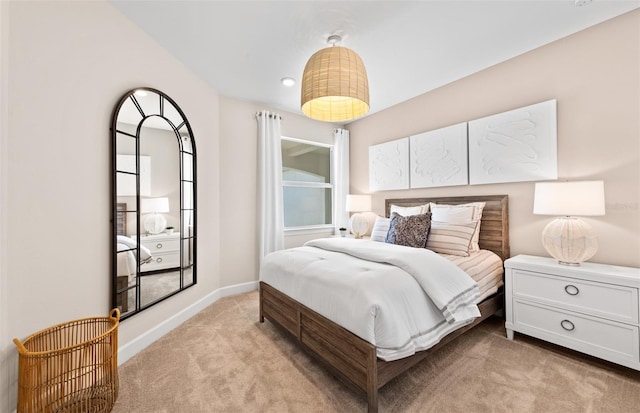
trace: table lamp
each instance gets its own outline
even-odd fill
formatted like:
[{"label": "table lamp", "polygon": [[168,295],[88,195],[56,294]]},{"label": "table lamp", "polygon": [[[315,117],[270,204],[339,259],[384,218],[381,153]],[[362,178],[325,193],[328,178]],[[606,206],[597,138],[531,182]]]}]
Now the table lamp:
[{"label": "table lamp", "polygon": [[356,239],[361,239],[363,235],[367,232],[369,225],[368,221],[365,215],[359,212],[367,212],[372,210],[372,204],[371,195],[354,195],[348,194],[346,201],[346,210],[349,212],[355,212],[351,217],[349,223],[351,231]]},{"label": "table lamp", "polygon": [[161,214],[170,212],[169,205],[169,199],[166,197],[160,197],[158,198],[143,198],[141,201],[141,213],[147,214],[144,219],[144,228],[148,234],[158,234],[163,232],[166,227],[166,218]]},{"label": "table lamp", "polygon": [[604,186],[603,181],[577,181],[575,182],[544,182],[535,184],[534,207],[533,213],[540,215],[562,215],[546,225],[542,233],[542,242],[547,252],[561,264],[576,266],[592,257],[598,249],[597,239],[591,225],[576,216],[601,216],[605,214]]}]

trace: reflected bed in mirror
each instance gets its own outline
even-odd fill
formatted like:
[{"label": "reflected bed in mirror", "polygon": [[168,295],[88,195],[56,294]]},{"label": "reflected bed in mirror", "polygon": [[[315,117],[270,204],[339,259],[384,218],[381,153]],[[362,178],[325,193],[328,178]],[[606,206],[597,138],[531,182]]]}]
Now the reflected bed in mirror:
[{"label": "reflected bed in mirror", "polygon": [[119,308],[124,319],[196,284],[196,153],[192,130],[184,114],[173,100],[157,89],[139,88],[127,92],[116,106],[112,121],[112,257],[112,305]]}]

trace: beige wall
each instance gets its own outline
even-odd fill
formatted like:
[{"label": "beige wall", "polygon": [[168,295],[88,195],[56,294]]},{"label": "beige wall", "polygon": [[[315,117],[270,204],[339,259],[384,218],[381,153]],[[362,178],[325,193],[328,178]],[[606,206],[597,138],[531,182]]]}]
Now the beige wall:
[{"label": "beige wall", "polygon": [[7,152],[8,124],[8,96],[4,91],[8,90],[8,46],[9,24],[8,11],[4,4],[0,1],[0,412],[10,411],[10,398],[9,393],[10,385],[15,379],[15,373],[9,368],[5,367],[10,353],[13,349],[10,348],[8,299],[9,295],[7,289],[8,282],[7,263],[7,232],[1,229],[7,226],[7,186],[7,167],[9,158]]},{"label": "beige wall", "polygon": [[[594,227],[599,237],[600,249],[590,261],[632,266],[640,266],[640,26],[640,10],[636,10],[530,52],[348,125],[351,136],[350,161],[351,193],[368,193],[368,146],[556,98],[558,106],[558,172],[560,180],[605,180],[606,216],[586,218]],[[534,182],[380,192],[373,194],[374,210],[383,215],[384,198],[398,197],[509,194],[511,255],[522,254],[547,255],[539,241],[542,230],[552,217],[532,215]]]},{"label": "beige wall", "polygon": [[[310,120],[302,115],[281,111],[261,104],[225,97],[220,97],[220,150],[223,155],[220,160],[221,180],[221,254],[222,260],[221,273],[223,286],[258,280],[257,231],[257,122],[254,115],[259,111],[266,110],[277,112],[282,115],[281,132],[283,136],[309,140],[327,144],[333,144],[333,124]],[[307,240],[328,234],[309,235],[285,237],[285,248],[301,245]]]},{"label": "beige wall", "polygon": [[192,125],[198,152],[199,264],[198,285],[122,323],[120,327],[120,346],[124,345],[220,287],[220,194],[219,99],[218,93],[193,74],[106,2],[0,2],[2,25],[2,113],[2,166],[1,241],[0,288],[0,334],[1,368],[0,413],[15,410],[17,370],[17,353],[11,340],[60,322],[93,315],[106,315],[111,305],[110,290],[111,271],[110,250],[110,118],[115,105],[126,91],[139,86],[154,87],[168,94],[180,105]]}]

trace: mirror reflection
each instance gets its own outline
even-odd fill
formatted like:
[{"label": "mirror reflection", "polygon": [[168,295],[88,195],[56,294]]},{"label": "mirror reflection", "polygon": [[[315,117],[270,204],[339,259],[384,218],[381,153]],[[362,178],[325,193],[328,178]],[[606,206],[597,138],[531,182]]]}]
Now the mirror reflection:
[{"label": "mirror reflection", "polygon": [[114,305],[120,308],[123,318],[136,313],[196,283],[195,169],[195,144],[189,124],[179,107],[167,96],[155,89],[141,88],[129,92],[122,98],[115,111],[112,125],[114,178],[113,183],[113,210],[114,254],[113,299]]}]

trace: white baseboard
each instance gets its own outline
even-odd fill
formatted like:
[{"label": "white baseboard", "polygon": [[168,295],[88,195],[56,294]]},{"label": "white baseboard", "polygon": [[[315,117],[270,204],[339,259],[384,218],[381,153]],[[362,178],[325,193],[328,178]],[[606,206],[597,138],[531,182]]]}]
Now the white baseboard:
[{"label": "white baseboard", "polygon": [[225,287],[216,290],[181,311],[123,346],[119,347],[118,356],[118,365],[122,364],[151,344],[201,311],[221,298],[246,292],[253,291],[258,289],[258,281],[251,282]]}]

